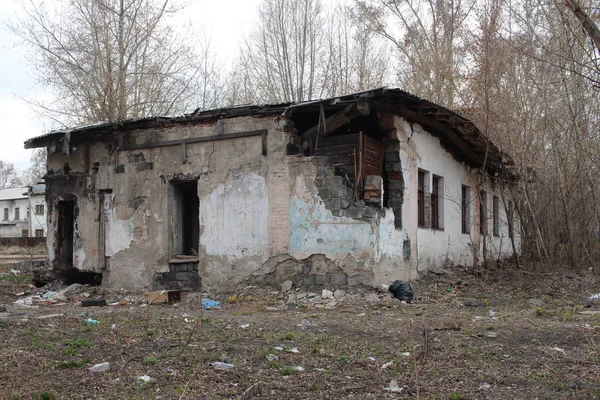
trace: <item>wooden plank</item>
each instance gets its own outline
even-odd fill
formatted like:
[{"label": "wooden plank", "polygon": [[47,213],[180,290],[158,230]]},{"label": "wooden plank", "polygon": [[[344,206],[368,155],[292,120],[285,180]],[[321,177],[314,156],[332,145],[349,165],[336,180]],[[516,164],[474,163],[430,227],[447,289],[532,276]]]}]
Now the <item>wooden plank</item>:
[{"label": "wooden plank", "polygon": [[[370,112],[370,107],[368,103],[363,101],[363,102],[352,103],[343,110],[329,117],[321,124],[317,123],[316,125],[302,133],[302,137],[306,138],[319,135],[324,136],[349,123],[354,119],[362,115],[368,115]],[[318,132],[319,129],[323,130],[325,125],[327,129],[327,132],[322,131]]]},{"label": "wooden plank", "polygon": [[358,139],[359,133],[354,134],[349,134],[332,136],[322,137],[319,138],[319,147],[323,145],[325,146],[335,144],[358,144]]},{"label": "wooden plank", "polygon": [[124,145],[119,147],[118,150],[124,151],[162,147],[193,143],[216,141],[258,136],[263,136],[266,138],[268,132],[265,128],[260,130],[256,130],[232,133],[219,135],[215,135],[182,139],[163,141],[156,141],[147,143],[132,145]]}]

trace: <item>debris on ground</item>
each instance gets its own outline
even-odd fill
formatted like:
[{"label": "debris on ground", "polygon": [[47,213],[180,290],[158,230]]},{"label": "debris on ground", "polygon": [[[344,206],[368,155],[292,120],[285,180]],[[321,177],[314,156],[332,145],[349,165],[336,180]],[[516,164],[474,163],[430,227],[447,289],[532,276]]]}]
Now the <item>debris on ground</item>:
[{"label": "debris on ground", "polygon": [[387,388],[383,388],[386,390],[395,393],[399,393],[403,391],[404,387],[400,387],[397,382],[396,380],[391,380],[389,385]]},{"label": "debris on ground", "polygon": [[202,298],[202,308],[207,310],[214,309],[218,309],[220,304],[218,301],[208,298]]},{"label": "debris on ground", "polygon": [[141,375],[143,376],[138,376],[136,380],[137,380],[138,383],[141,383],[146,384],[155,381],[155,379],[147,375]]},{"label": "debris on ground", "polygon": [[97,364],[89,368],[88,369],[89,372],[96,373],[106,372],[110,370],[110,364],[109,362],[105,362],[103,363]]},{"label": "debris on ground", "polygon": [[267,354],[266,357],[267,360],[270,361],[277,361],[279,359],[278,356],[277,356],[273,354]]},{"label": "debris on ground", "polygon": [[389,286],[389,291],[393,296],[399,300],[404,301],[411,303],[414,297],[414,293],[412,285],[408,282],[396,280]]},{"label": "debris on ground", "polygon": [[539,307],[544,305],[544,301],[540,299],[538,299],[532,298],[528,300],[530,304],[534,305]]},{"label": "debris on ground", "polygon": [[390,362],[384,363],[381,367],[381,369],[386,369],[392,365],[393,365],[393,363],[391,360]]},{"label": "debris on ground", "polygon": [[210,366],[217,370],[232,370],[234,367],[234,365],[229,363],[221,362],[214,362],[209,364],[209,366]]},{"label": "debris on ground", "polygon": [[84,324],[87,326],[94,326],[99,324],[99,321],[94,319],[88,318],[84,320]]},{"label": "debris on ground", "polygon": [[177,303],[181,301],[181,292],[178,290],[164,290],[156,292],[148,292],[144,294],[145,298],[147,304],[172,304]]},{"label": "debris on ground", "polygon": [[107,305],[107,303],[105,299],[101,299],[85,298],[80,303],[82,307],[88,307],[97,306],[102,307]]},{"label": "debris on ground", "polygon": [[471,298],[468,298],[464,299],[462,304],[465,306],[470,307],[485,307],[485,303],[483,301],[476,299]]}]

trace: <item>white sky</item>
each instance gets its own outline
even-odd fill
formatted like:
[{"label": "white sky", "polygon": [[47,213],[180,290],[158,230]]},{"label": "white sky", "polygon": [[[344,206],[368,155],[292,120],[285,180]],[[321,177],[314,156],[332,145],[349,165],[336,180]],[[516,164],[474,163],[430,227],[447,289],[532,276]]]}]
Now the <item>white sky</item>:
[{"label": "white sky", "polygon": [[[23,142],[29,138],[45,133],[53,127],[52,122],[39,119],[22,98],[31,98],[41,94],[34,81],[33,72],[26,63],[24,50],[16,45],[14,37],[5,29],[4,24],[19,13],[19,0],[0,0],[0,160],[14,163],[17,168],[24,169],[29,166],[31,150],[24,150]],[[228,67],[238,48],[238,39],[251,31],[256,19],[256,12],[260,0],[191,0],[184,14],[203,27],[206,33],[211,39],[211,45]],[[50,3],[54,0],[46,0]]]}]

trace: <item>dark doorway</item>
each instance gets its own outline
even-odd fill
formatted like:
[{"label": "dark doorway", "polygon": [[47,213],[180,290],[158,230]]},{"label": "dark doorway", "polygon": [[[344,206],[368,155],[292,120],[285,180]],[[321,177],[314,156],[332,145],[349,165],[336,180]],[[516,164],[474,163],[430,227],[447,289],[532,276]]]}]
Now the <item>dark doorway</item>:
[{"label": "dark doorway", "polygon": [[198,180],[189,181],[173,182],[174,201],[173,226],[173,253],[176,255],[197,255],[199,240],[199,201],[197,189]]},{"label": "dark doorway", "polygon": [[74,225],[74,215],[75,205],[73,201],[59,201],[57,205],[58,217],[58,241],[57,245],[59,265],[58,264],[58,269],[67,270],[73,268],[73,247]]}]

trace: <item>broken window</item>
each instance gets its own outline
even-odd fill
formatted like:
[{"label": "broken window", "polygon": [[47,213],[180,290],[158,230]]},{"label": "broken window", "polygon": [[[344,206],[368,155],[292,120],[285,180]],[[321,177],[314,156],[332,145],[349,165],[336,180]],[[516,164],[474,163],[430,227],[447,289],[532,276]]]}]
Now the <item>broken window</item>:
[{"label": "broken window", "polygon": [[23,229],[22,232],[22,237],[29,237],[29,230],[27,229]]},{"label": "broken window", "polygon": [[508,201],[507,213],[508,231],[510,239],[511,238],[513,238],[514,232],[514,223],[513,225],[514,219],[513,217],[514,213],[514,205],[512,201]]},{"label": "broken window", "polygon": [[174,255],[197,255],[199,243],[199,201],[197,188],[198,184],[197,180],[179,181],[172,182],[172,193],[173,209],[172,220],[172,250]]},{"label": "broken window", "polygon": [[434,174],[432,178],[431,201],[431,229],[443,229],[443,178]]},{"label": "broken window", "polygon": [[484,191],[480,191],[480,219],[479,223],[480,227],[480,233],[482,234],[486,234],[487,232],[487,193]]},{"label": "broken window", "polygon": [[75,212],[75,202],[71,201],[60,201],[57,203],[58,223],[57,252],[57,258],[59,265],[59,269],[66,271],[73,269],[73,248],[74,234]]},{"label": "broken window", "polygon": [[467,185],[462,185],[461,208],[461,219],[462,233],[469,234],[470,232],[470,189]]},{"label": "broken window", "polygon": [[40,237],[44,237],[44,230],[42,229],[36,229],[35,232],[35,237],[42,238]]},{"label": "broken window", "polygon": [[493,235],[495,236],[499,236],[499,199],[497,196],[493,196]]}]

